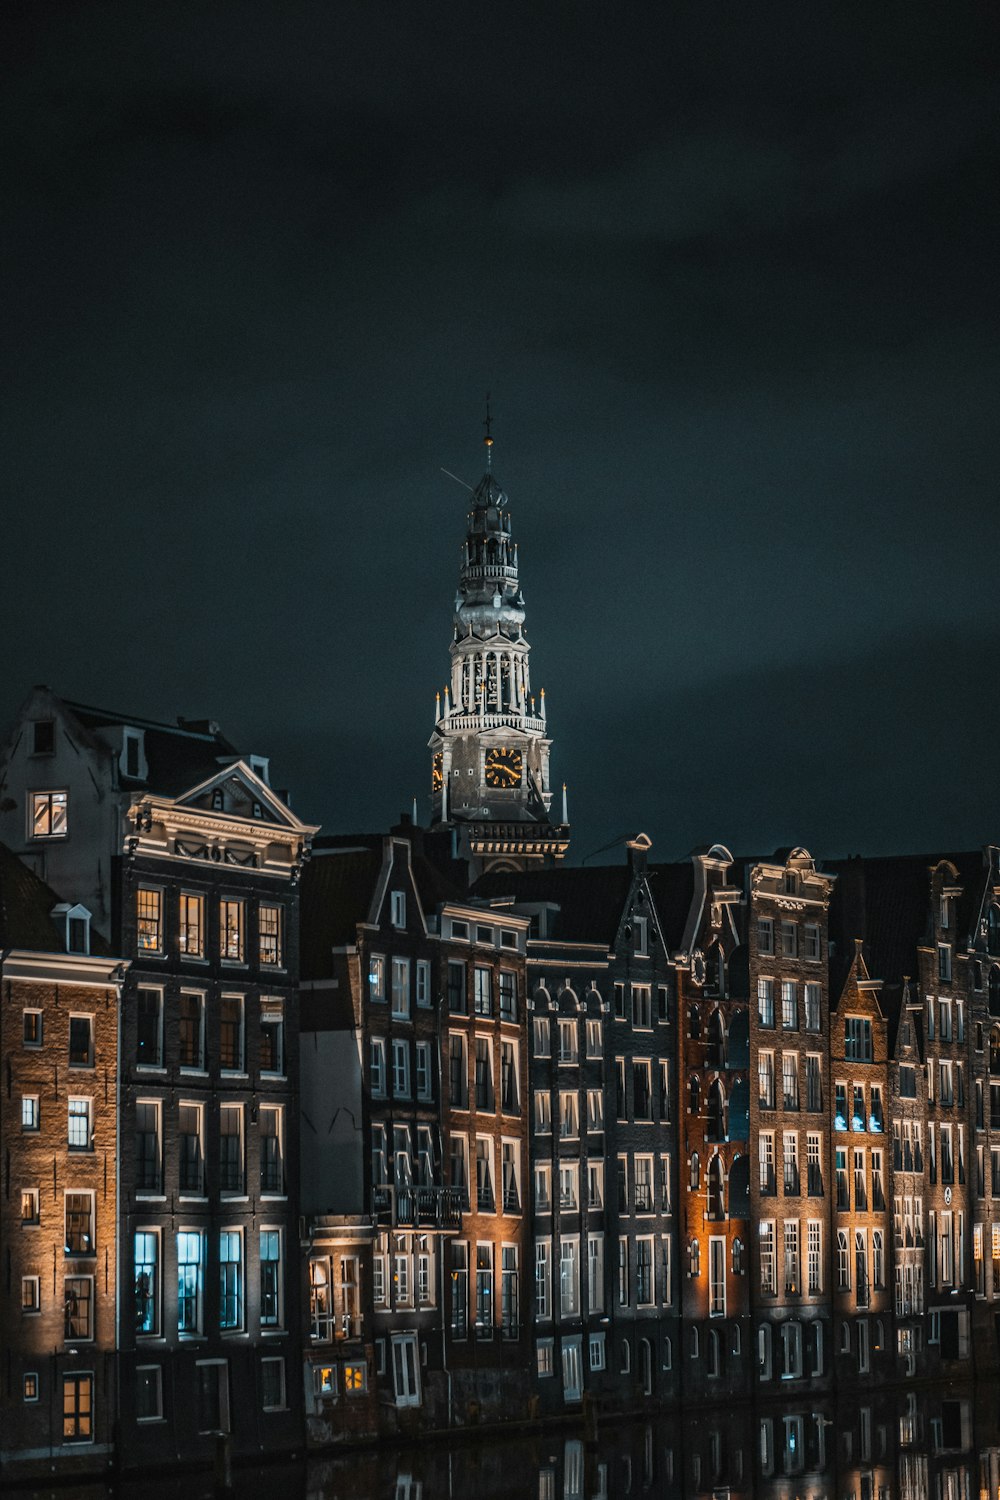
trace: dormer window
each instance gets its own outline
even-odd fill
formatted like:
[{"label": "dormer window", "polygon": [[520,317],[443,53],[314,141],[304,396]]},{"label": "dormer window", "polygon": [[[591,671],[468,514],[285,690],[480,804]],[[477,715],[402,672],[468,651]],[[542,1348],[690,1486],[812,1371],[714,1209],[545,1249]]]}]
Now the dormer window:
[{"label": "dormer window", "polygon": [[67,953],[90,955],[90,933],[91,913],[87,908],[79,904],[59,903],[50,914],[62,932]]},{"label": "dormer window", "polygon": [[950,926],[950,897],[946,894],[942,894],[940,898],[939,911],[939,924],[942,930],[947,930]]},{"label": "dormer window", "polygon": [[394,927],[405,928],[406,924],[406,893],[402,891],[391,891],[391,922]]},{"label": "dormer window", "polygon": [[269,785],[269,758],[250,755],[248,759],[249,766],[256,776],[267,785]]}]

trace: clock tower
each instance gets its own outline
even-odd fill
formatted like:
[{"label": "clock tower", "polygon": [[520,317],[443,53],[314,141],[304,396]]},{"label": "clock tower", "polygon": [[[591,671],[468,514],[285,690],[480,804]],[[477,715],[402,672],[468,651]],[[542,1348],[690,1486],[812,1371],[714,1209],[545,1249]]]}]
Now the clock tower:
[{"label": "clock tower", "polygon": [[551,863],[564,857],[570,839],[563,791],[561,823],[552,822],[548,735],[544,690],[536,700],[531,691],[528,642],[524,632],[525,608],[519,582],[517,545],[512,540],[508,499],[494,478],[490,464],[492,445],[487,417],[487,471],[472,494],[455,603],[450,682],[436,702],[434,731],[429,742],[432,753],[432,827],[452,829],[457,853],[469,860],[476,874],[491,870],[519,870]]}]

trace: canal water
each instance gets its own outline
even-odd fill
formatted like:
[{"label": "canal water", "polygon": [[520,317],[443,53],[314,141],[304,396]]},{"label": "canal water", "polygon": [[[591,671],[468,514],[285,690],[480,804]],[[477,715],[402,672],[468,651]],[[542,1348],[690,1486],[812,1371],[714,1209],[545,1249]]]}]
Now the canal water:
[{"label": "canal water", "polygon": [[[567,1425],[432,1441],[409,1447],[382,1445],[296,1464],[234,1469],[232,1493],[241,1500],[621,1500],[627,1497],[794,1500],[1000,1500],[1000,1390],[992,1386],[932,1386],[918,1392],[878,1391],[855,1401],[800,1397],[797,1402],[704,1407],[668,1413],[652,1421],[618,1421],[586,1430]],[[215,1492],[211,1472],[180,1478],[33,1488],[32,1496],[60,1495],[66,1500],[209,1500]]]}]

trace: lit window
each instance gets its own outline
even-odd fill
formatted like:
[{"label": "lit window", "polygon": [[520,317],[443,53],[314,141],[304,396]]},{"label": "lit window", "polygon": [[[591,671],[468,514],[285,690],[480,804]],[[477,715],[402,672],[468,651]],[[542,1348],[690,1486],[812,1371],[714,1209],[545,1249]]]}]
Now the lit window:
[{"label": "lit window", "polygon": [[25,1047],[36,1048],[42,1046],[43,1034],[43,1013],[39,1010],[24,1010],[23,1015],[23,1043]]},{"label": "lit window", "polygon": [[220,956],[224,961],[243,962],[244,956],[244,904],[242,900],[224,899],[220,901]]},{"label": "lit window", "polygon": [[68,1341],[83,1340],[90,1341],[93,1337],[93,1278],[88,1276],[64,1277],[64,1338]]},{"label": "lit window", "polygon": [[31,795],[31,813],[32,817],[31,836],[36,839],[64,837],[68,834],[68,793],[64,790],[36,792]]},{"label": "lit window", "polygon": [[179,942],[180,952],[188,957],[204,958],[204,897],[200,895],[181,893],[179,900]]},{"label": "lit window", "polygon": [[71,1096],[68,1101],[68,1147],[74,1150],[90,1150],[92,1145],[92,1137],[91,1118],[92,1102],[89,1098],[75,1097]]},{"label": "lit window", "polygon": [[89,1442],[93,1440],[93,1376],[89,1374],[74,1374],[63,1375],[63,1441],[68,1442]]},{"label": "lit window", "polygon": [[369,993],[369,1000],[376,1002],[384,1002],[386,998],[385,959],[383,955],[371,954],[369,961],[369,973],[368,977]]},{"label": "lit window", "polygon": [[136,891],[137,947],[141,953],[160,953],[163,949],[162,918],[162,891],[141,887]]},{"label": "lit window", "polygon": [[135,1329],[137,1334],[152,1335],[159,1333],[159,1234],[154,1230],[136,1230],[134,1242],[135,1264]]},{"label": "lit window", "polygon": [[21,1224],[26,1225],[36,1225],[39,1221],[39,1190],[35,1188],[21,1189]]},{"label": "lit window", "polygon": [[243,1326],[243,1250],[242,1233],[238,1230],[221,1230],[219,1241],[220,1293],[220,1328],[224,1330],[240,1330]]},{"label": "lit window", "polygon": [[24,1402],[37,1402],[39,1398],[39,1378],[37,1372],[26,1372],[22,1378],[22,1393]]},{"label": "lit window", "polygon": [[280,967],[283,961],[283,953],[282,908],[274,905],[261,905],[259,909],[259,960],[262,966]]},{"label": "lit window", "polygon": [[64,1212],[65,1222],[64,1247],[66,1256],[91,1256],[97,1253],[94,1232],[94,1202],[93,1193],[89,1191],[66,1191],[65,1196]]},{"label": "lit window", "polygon": [[344,1386],[347,1394],[363,1394],[367,1389],[367,1366],[363,1364],[346,1364],[344,1368]]},{"label": "lit window", "polygon": [[23,1314],[32,1314],[40,1312],[40,1278],[36,1275],[21,1277],[21,1310]]},{"label": "lit window", "polygon": [[178,1288],[178,1333],[195,1334],[202,1332],[203,1254],[203,1239],[201,1233],[196,1231],[180,1231],[177,1236]]}]

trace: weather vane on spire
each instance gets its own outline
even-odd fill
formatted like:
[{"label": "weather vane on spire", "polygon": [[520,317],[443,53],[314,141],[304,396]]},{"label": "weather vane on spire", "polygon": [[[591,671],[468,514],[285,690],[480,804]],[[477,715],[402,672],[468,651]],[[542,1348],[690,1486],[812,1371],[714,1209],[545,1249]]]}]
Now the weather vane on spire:
[{"label": "weather vane on spire", "polygon": [[487,393],[486,400],[486,416],[483,424],[485,431],[484,441],[487,451],[487,459],[488,469],[491,469],[493,439],[491,433],[492,419],[490,409],[490,393]]}]

